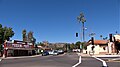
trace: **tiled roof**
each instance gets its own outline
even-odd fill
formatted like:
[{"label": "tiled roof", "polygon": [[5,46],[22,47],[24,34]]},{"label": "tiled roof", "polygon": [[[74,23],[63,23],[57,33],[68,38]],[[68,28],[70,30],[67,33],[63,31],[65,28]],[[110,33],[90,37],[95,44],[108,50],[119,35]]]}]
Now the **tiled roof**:
[{"label": "tiled roof", "polygon": [[107,44],[108,42],[108,40],[94,40],[94,44],[97,44],[95,45],[100,44]]},{"label": "tiled roof", "polygon": [[[110,41],[106,40],[94,40],[94,44],[97,45],[102,44],[106,44]],[[89,40],[86,44],[86,45],[90,45],[91,44],[91,40]]]}]

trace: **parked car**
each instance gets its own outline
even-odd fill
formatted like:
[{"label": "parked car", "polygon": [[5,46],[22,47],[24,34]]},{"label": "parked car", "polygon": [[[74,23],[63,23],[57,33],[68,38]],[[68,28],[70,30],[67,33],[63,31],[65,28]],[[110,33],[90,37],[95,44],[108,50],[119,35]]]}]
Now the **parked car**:
[{"label": "parked car", "polygon": [[42,54],[42,56],[46,56],[50,54],[46,51],[45,50]]},{"label": "parked car", "polygon": [[60,54],[64,54],[64,51],[62,50],[58,50],[59,55]]},{"label": "parked car", "polygon": [[58,51],[55,50],[55,52],[54,50],[52,55],[58,55],[59,54]]},{"label": "parked car", "polygon": [[49,55],[58,55],[60,53],[56,50],[51,50],[53,51],[48,51]]},{"label": "parked car", "polygon": [[53,55],[53,52],[55,51],[48,51],[49,55]]},{"label": "parked car", "polygon": [[80,49],[74,49],[71,51],[76,52],[80,52]]}]

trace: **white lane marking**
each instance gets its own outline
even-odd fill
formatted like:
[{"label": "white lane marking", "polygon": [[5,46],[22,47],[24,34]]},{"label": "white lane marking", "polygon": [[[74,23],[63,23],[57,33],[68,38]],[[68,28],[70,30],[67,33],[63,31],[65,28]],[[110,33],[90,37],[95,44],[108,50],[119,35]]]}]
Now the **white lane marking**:
[{"label": "white lane marking", "polygon": [[81,56],[79,56],[79,63],[81,63]]},{"label": "white lane marking", "polygon": [[73,67],[75,67],[79,65],[80,63],[78,61],[78,63],[72,66]]},{"label": "white lane marking", "polygon": [[78,66],[81,62],[81,57],[79,53],[78,52],[79,59],[78,63],[77,63],[71,67],[75,67]]},{"label": "white lane marking", "polygon": [[98,60],[102,62],[104,67],[108,67],[105,61],[101,59],[94,56],[91,56]]}]

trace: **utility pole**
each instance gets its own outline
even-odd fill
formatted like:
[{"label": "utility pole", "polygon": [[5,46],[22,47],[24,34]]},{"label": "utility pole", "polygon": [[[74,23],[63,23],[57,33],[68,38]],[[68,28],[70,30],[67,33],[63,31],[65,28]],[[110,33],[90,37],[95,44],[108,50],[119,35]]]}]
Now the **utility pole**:
[{"label": "utility pole", "polygon": [[[92,47],[91,47],[93,55],[94,55],[94,50],[95,46],[94,43],[94,39],[95,33],[90,33],[89,36],[91,36],[91,41]],[[89,54],[90,54],[90,53],[89,52]]]}]

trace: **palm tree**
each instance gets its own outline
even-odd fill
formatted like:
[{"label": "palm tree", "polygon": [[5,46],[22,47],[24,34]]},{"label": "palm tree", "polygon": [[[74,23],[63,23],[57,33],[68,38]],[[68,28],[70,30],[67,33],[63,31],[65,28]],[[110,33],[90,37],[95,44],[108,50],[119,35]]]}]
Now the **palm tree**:
[{"label": "palm tree", "polygon": [[84,22],[86,22],[86,20],[83,13],[81,11],[80,16],[77,17],[77,19],[79,23],[82,22],[83,35],[83,41],[85,41],[84,32],[85,28],[84,27]]},{"label": "palm tree", "polygon": [[104,39],[103,37],[103,40],[107,40],[108,38],[109,37],[105,37]]},{"label": "palm tree", "polygon": [[29,32],[28,33],[28,42],[32,42],[33,40],[33,32],[31,31]]},{"label": "palm tree", "polygon": [[27,40],[26,31],[25,29],[22,31],[23,41],[24,42],[28,41]]},{"label": "palm tree", "polygon": [[103,37],[104,36],[100,35],[100,38],[103,39]]}]

